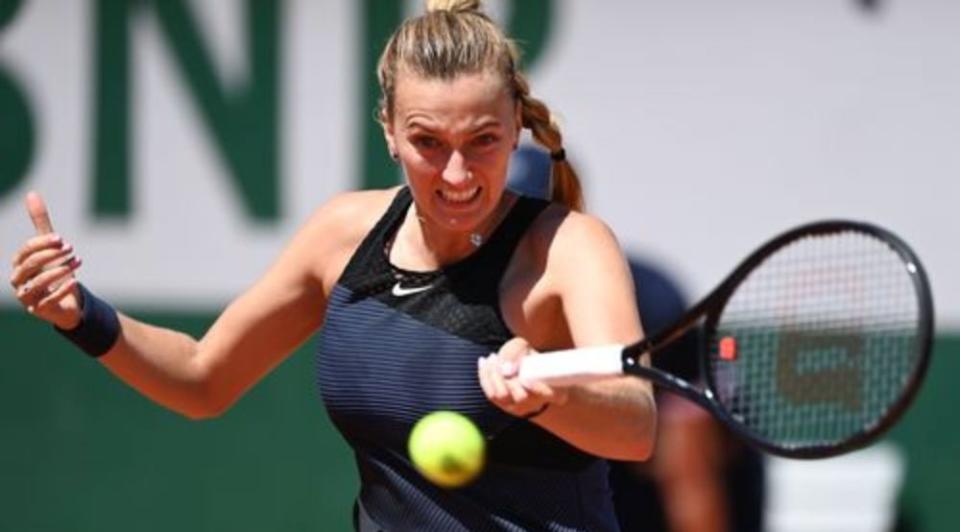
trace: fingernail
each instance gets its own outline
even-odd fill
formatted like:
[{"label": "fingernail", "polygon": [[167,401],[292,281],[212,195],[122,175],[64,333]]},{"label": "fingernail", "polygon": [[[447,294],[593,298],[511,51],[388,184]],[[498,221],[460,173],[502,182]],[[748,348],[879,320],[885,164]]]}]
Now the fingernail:
[{"label": "fingernail", "polygon": [[55,233],[50,235],[49,240],[50,242],[54,242],[54,243],[58,242],[62,242],[62,237],[58,234]]},{"label": "fingernail", "polygon": [[71,262],[71,266],[74,268],[78,268],[82,263],[83,261],[81,257],[77,256],[76,255]]},{"label": "fingernail", "polygon": [[73,245],[68,243],[62,247],[62,250],[68,252],[73,250]]},{"label": "fingernail", "polygon": [[510,361],[504,361],[500,363],[499,369],[502,375],[512,375],[515,370],[515,364]]}]

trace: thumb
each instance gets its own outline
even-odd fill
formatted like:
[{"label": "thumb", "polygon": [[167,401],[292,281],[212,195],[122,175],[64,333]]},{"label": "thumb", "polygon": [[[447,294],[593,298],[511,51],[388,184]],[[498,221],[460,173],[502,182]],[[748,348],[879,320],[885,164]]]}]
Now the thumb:
[{"label": "thumb", "polygon": [[32,191],[26,195],[25,202],[26,208],[38,235],[48,234],[53,232],[53,227],[50,219],[48,210],[46,205],[39,193]]},{"label": "thumb", "polygon": [[515,337],[504,344],[498,352],[499,366],[500,371],[503,376],[508,377],[515,375],[518,372],[521,359],[529,354],[533,351],[528,342],[524,338]]}]

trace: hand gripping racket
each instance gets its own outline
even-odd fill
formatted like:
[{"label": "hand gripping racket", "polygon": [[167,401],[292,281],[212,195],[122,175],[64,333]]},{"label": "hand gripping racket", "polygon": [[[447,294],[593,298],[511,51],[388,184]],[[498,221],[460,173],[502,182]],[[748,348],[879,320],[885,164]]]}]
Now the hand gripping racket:
[{"label": "hand gripping racket", "polygon": [[[556,386],[583,383],[625,374],[647,379],[700,405],[752,444],[772,454],[796,458],[822,458],[864,447],[891,427],[911,402],[928,367],[933,330],[933,303],[927,277],[916,255],[900,238],[885,229],[865,223],[845,221],[822,221],[795,228],[771,240],[743,261],[714,291],[663,332],[634,344],[583,348],[542,354],[524,359],[519,374],[521,381],[539,380]],[[674,375],[638,363],[645,352],[654,356],[695,326],[702,326],[700,361],[703,386],[697,386]]]}]

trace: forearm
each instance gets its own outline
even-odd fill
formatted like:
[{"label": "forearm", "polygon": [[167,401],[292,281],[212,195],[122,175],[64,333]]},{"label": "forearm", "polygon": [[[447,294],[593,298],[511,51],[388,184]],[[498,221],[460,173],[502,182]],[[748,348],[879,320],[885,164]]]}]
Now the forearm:
[{"label": "forearm", "polygon": [[533,421],[575,446],[587,452],[607,458],[625,460],[646,460],[653,451],[656,432],[656,408],[649,385],[630,376],[619,379],[571,387],[564,404],[552,404],[540,415],[535,417]]},{"label": "forearm", "polygon": [[145,396],[163,406],[190,418],[197,419],[214,416],[217,412],[205,389],[205,372],[198,361],[198,342],[186,334],[150,325],[120,314],[121,332],[117,341],[111,349],[98,359],[115,375]]}]

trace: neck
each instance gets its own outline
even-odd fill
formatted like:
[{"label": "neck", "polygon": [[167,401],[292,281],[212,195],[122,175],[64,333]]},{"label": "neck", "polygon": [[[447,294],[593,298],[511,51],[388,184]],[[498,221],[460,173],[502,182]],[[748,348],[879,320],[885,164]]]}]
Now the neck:
[{"label": "neck", "polygon": [[451,231],[434,223],[426,217],[417,215],[416,203],[411,206],[403,223],[397,233],[391,255],[395,265],[413,270],[433,270],[458,261],[470,255],[489,238],[509,210],[516,199],[505,193],[496,208],[479,226],[467,231]]}]

